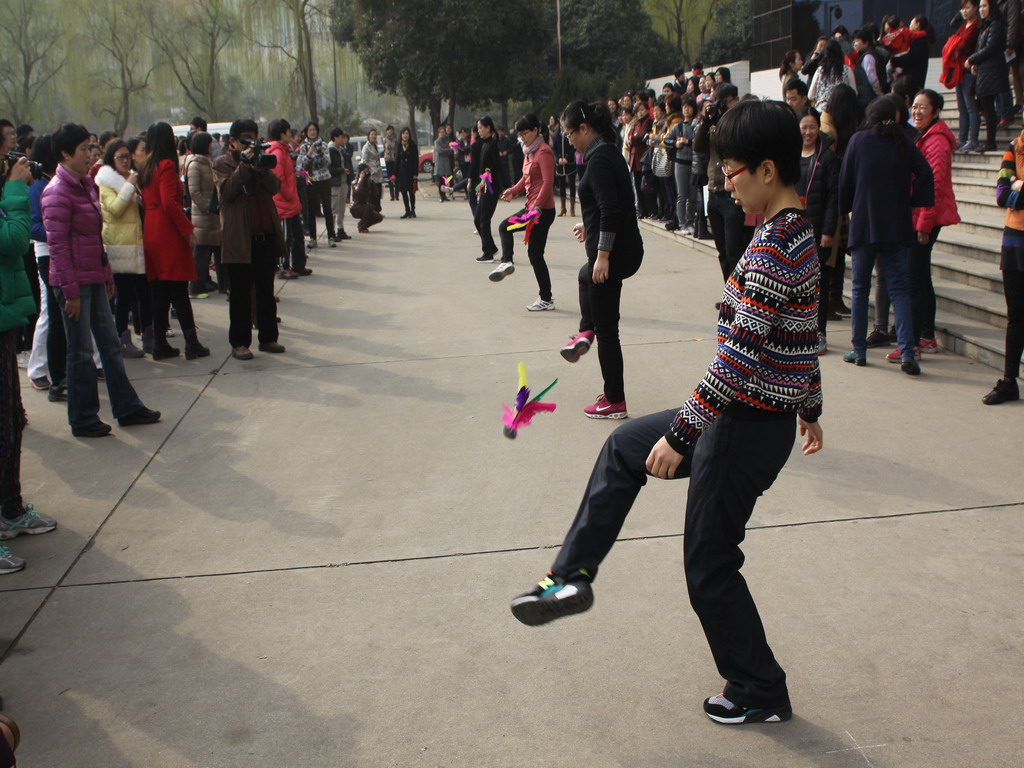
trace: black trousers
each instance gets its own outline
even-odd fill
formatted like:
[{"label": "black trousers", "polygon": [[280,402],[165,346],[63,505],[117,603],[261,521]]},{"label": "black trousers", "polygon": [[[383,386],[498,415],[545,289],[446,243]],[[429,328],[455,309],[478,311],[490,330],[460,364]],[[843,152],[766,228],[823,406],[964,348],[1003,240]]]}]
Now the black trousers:
[{"label": "black trousers", "polygon": [[130,314],[134,311],[139,325],[144,329],[153,325],[153,305],[149,282],[144,274],[115,273],[114,278],[116,290],[115,303],[115,324],[118,335],[128,330]]},{"label": "black trousers", "polygon": [[307,229],[310,239],[316,239],[316,216],[322,214],[325,220],[328,237],[332,241],[335,237],[335,230],[331,197],[331,185],[329,178],[306,185],[306,191],[308,203],[307,210]]},{"label": "black trousers", "polygon": [[188,281],[176,281],[150,280],[153,302],[153,325],[156,338],[163,339],[169,326],[169,309],[173,304],[182,333],[187,334],[195,329],[195,321],[188,293]]},{"label": "black trousers", "polygon": [[924,244],[915,241],[908,254],[908,290],[910,298],[915,344],[922,338],[934,339],[935,332],[936,301],[931,271],[931,258],[934,245],[941,231],[941,227],[934,227],[931,232],[928,243]]},{"label": "black trousers", "polygon": [[416,192],[403,189],[401,193],[402,200],[405,208],[405,213],[415,213]]},{"label": "black trousers", "polygon": [[291,268],[296,270],[305,269],[307,262],[306,247],[303,236],[302,220],[300,214],[286,219],[282,222],[285,230],[286,251],[291,262],[281,265],[285,269]]},{"label": "black trousers", "polygon": [[46,346],[47,356],[47,366],[51,383],[55,385],[64,383],[66,378],[67,354],[67,342],[61,305],[49,283],[49,256],[40,258],[38,263],[39,275],[48,294],[47,310],[48,318],[48,326]]},{"label": "black trousers", "polygon": [[[530,232],[530,240],[527,244],[528,257],[535,274],[539,289],[539,295],[542,300],[550,302],[552,299],[550,274],[544,256],[545,249],[550,227],[556,217],[555,208],[541,210],[541,214]],[[509,219],[525,214],[529,209],[523,208],[502,221],[499,227],[499,236],[502,248],[501,262],[513,262],[514,243],[513,232],[508,231]]]},{"label": "black trousers", "polygon": [[1002,270],[1004,293],[1006,301],[1008,322],[1006,332],[1005,343],[1004,377],[1013,379],[1018,378],[1022,354],[1024,354],[1024,273],[1013,270]]},{"label": "black trousers", "polygon": [[[723,693],[731,701],[743,707],[778,706],[789,703],[785,675],[769,647],[758,611],[740,570],[745,560],[740,546],[745,536],[745,528],[758,497],[772,485],[792,450],[796,434],[796,416],[768,414],[743,406],[733,405],[726,409],[685,456],[674,478],[690,477],[684,528],[684,567],[690,602],[700,620],[720,675],[728,682]],[[668,429],[677,411],[668,410],[628,421],[609,436],[599,454],[575,518],[551,570],[556,575],[565,577],[582,568],[595,578],[599,565],[615,542],[635,500],[648,478],[645,465],[649,452]]]},{"label": "black trousers", "polygon": [[232,348],[251,346],[252,340],[253,309],[252,302],[255,297],[255,313],[259,343],[266,344],[278,341],[277,311],[274,296],[274,276],[277,263],[277,245],[272,236],[269,240],[253,240],[251,248],[251,262],[247,264],[225,264],[231,287],[229,298],[229,342]]},{"label": "black trousers", "polygon": [[727,280],[753,236],[754,228],[744,225],[744,211],[733,200],[730,193],[722,191],[710,192],[708,200],[708,216],[717,250],[724,281]]},{"label": "black trousers", "polygon": [[[491,230],[491,221],[497,206],[498,195],[485,191],[479,194],[474,215],[474,222],[480,237],[483,254],[490,255],[498,253],[498,248],[495,243]],[[472,190],[468,190],[471,196],[474,194]]]},{"label": "black trousers", "polygon": [[624,366],[619,335],[620,305],[622,282],[637,272],[642,260],[642,254],[633,255],[613,252],[610,260],[611,264],[609,277],[604,283],[593,282],[594,260],[589,260],[581,269],[578,276],[580,309],[581,313],[580,331],[593,331],[597,340],[599,360],[604,384],[603,391],[609,402],[615,403],[624,402]]}]

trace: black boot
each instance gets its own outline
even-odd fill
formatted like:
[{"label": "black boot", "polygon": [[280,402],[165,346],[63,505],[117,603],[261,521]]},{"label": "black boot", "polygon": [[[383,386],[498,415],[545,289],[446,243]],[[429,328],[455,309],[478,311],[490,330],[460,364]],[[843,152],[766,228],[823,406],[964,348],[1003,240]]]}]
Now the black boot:
[{"label": "black boot", "polygon": [[185,359],[190,360],[201,357],[205,357],[210,355],[210,349],[204,346],[199,342],[196,329],[192,328],[184,331],[185,342]]},{"label": "black boot", "polygon": [[180,350],[169,345],[166,338],[166,329],[160,328],[154,328],[154,334],[152,350],[152,359],[158,360],[180,356]]},{"label": "black boot", "polygon": [[983,397],[983,403],[987,405],[995,405],[1010,401],[1014,401],[1019,400],[1019,389],[1015,378],[1001,378],[990,393]]}]

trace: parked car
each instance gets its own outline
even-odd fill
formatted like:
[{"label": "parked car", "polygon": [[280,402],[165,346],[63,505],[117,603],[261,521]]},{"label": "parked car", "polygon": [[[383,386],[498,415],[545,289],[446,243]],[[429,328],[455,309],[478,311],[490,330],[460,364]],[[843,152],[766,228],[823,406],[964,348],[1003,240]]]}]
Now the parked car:
[{"label": "parked car", "polygon": [[419,157],[418,168],[420,173],[424,173],[429,176],[433,176],[434,163],[433,162],[433,150],[422,153]]}]

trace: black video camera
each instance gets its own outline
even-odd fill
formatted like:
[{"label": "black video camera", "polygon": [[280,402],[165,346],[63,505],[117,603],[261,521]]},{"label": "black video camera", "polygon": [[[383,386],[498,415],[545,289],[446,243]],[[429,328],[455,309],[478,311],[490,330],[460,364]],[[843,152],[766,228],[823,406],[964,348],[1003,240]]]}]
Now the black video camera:
[{"label": "black video camera", "polygon": [[[24,153],[18,152],[10,152],[6,154],[5,158],[9,173],[11,168],[22,158],[28,157]],[[30,172],[34,180],[38,180],[42,178],[44,171],[43,167],[40,163],[33,161],[29,161],[28,164]]]},{"label": "black video camera", "polygon": [[237,139],[242,144],[253,151],[251,156],[242,155],[242,160],[252,166],[259,171],[273,170],[277,164],[277,159],[275,155],[265,153],[271,145],[243,135]]}]

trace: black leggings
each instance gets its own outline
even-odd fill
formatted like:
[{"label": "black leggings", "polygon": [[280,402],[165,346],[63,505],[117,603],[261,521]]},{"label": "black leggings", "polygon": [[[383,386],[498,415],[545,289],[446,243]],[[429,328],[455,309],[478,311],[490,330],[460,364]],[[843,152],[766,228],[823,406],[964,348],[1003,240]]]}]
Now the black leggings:
[{"label": "black leggings", "polygon": [[401,192],[402,199],[406,213],[415,213],[415,192],[409,191],[403,189]]},{"label": "black leggings", "polygon": [[188,293],[188,281],[178,281],[152,280],[151,285],[153,300],[154,318],[153,322],[156,339],[163,339],[169,326],[169,308],[172,304],[176,312],[178,321],[183,333],[188,333],[195,329],[195,321]]},{"label": "black leggings", "polygon": [[575,201],[576,197],[576,177],[575,166],[572,166],[573,170],[565,175],[559,175],[556,168],[555,180],[555,191],[559,198],[564,202],[567,190],[569,194],[570,200]]},{"label": "black leggings", "polygon": [[314,182],[306,187],[308,204],[306,226],[308,234],[311,239],[316,239],[316,216],[321,213],[325,219],[328,237],[332,241],[335,237],[335,229],[331,201],[331,189],[330,178]]},{"label": "black leggings", "polygon": [[144,274],[114,273],[114,279],[117,293],[115,299],[115,326],[119,335],[128,330],[129,316],[134,310],[139,327],[143,329],[150,327],[153,323],[153,308],[149,282]]},{"label": "black leggings", "polygon": [[980,110],[986,122],[986,144],[992,147],[996,147],[997,118],[995,106],[996,95],[977,97]]},{"label": "black leggings", "polygon": [[620,305],[622,282],[637,272],[642,260],[642,253],[636,255],[612,252],[610,260],[610,275],[604,283],[593,282],[593,270],[596,256],[583,265],[578,276],[581,317],[579,331],[594,331],[598,346],[598,353],[604,384],[604,395],[610,403],[624,402],[624,365],[619,337]]},{"label": "black leggings", "polygon": [[[552,299],[550,274],[544,258],[546,243],[551,225],[555,218],[555,208],[541,209],[541,214],[530,231],[530,239],[527,245],[528,256],[539,286],[539,297],[549,303]],[[499,224],[499,233],[502,249],[501,262],[512,262],[514,245],[513,232],[508,231],[509,219],[525,214],[528,209],[523,208]]]},{"label": "black leggings", "polygon": [[27,421],[21,398],[19,370],[17,366],[17,329],[0,332],[0,505],[4,519],[14,519],[22,514],[22,502],[20,480],[20,465],[22,437]]},{"label": "black leggings", "polygon": [[1018,377],[1022,355],[1024,355],[1024,272],[1013,270],[1003,270],[1003,284],[1007,307],[1007,313],[1008,321],[1006,333],[1004,373],[1005,378],[1014,379]]},{"label": "black leggings", "polygon": [[480,237],[483,255],[493,255],[499,252],[491,232],[491,223],[498,201],[498,195],[485,191],[479,194],[474,216],[475,224]]}]

